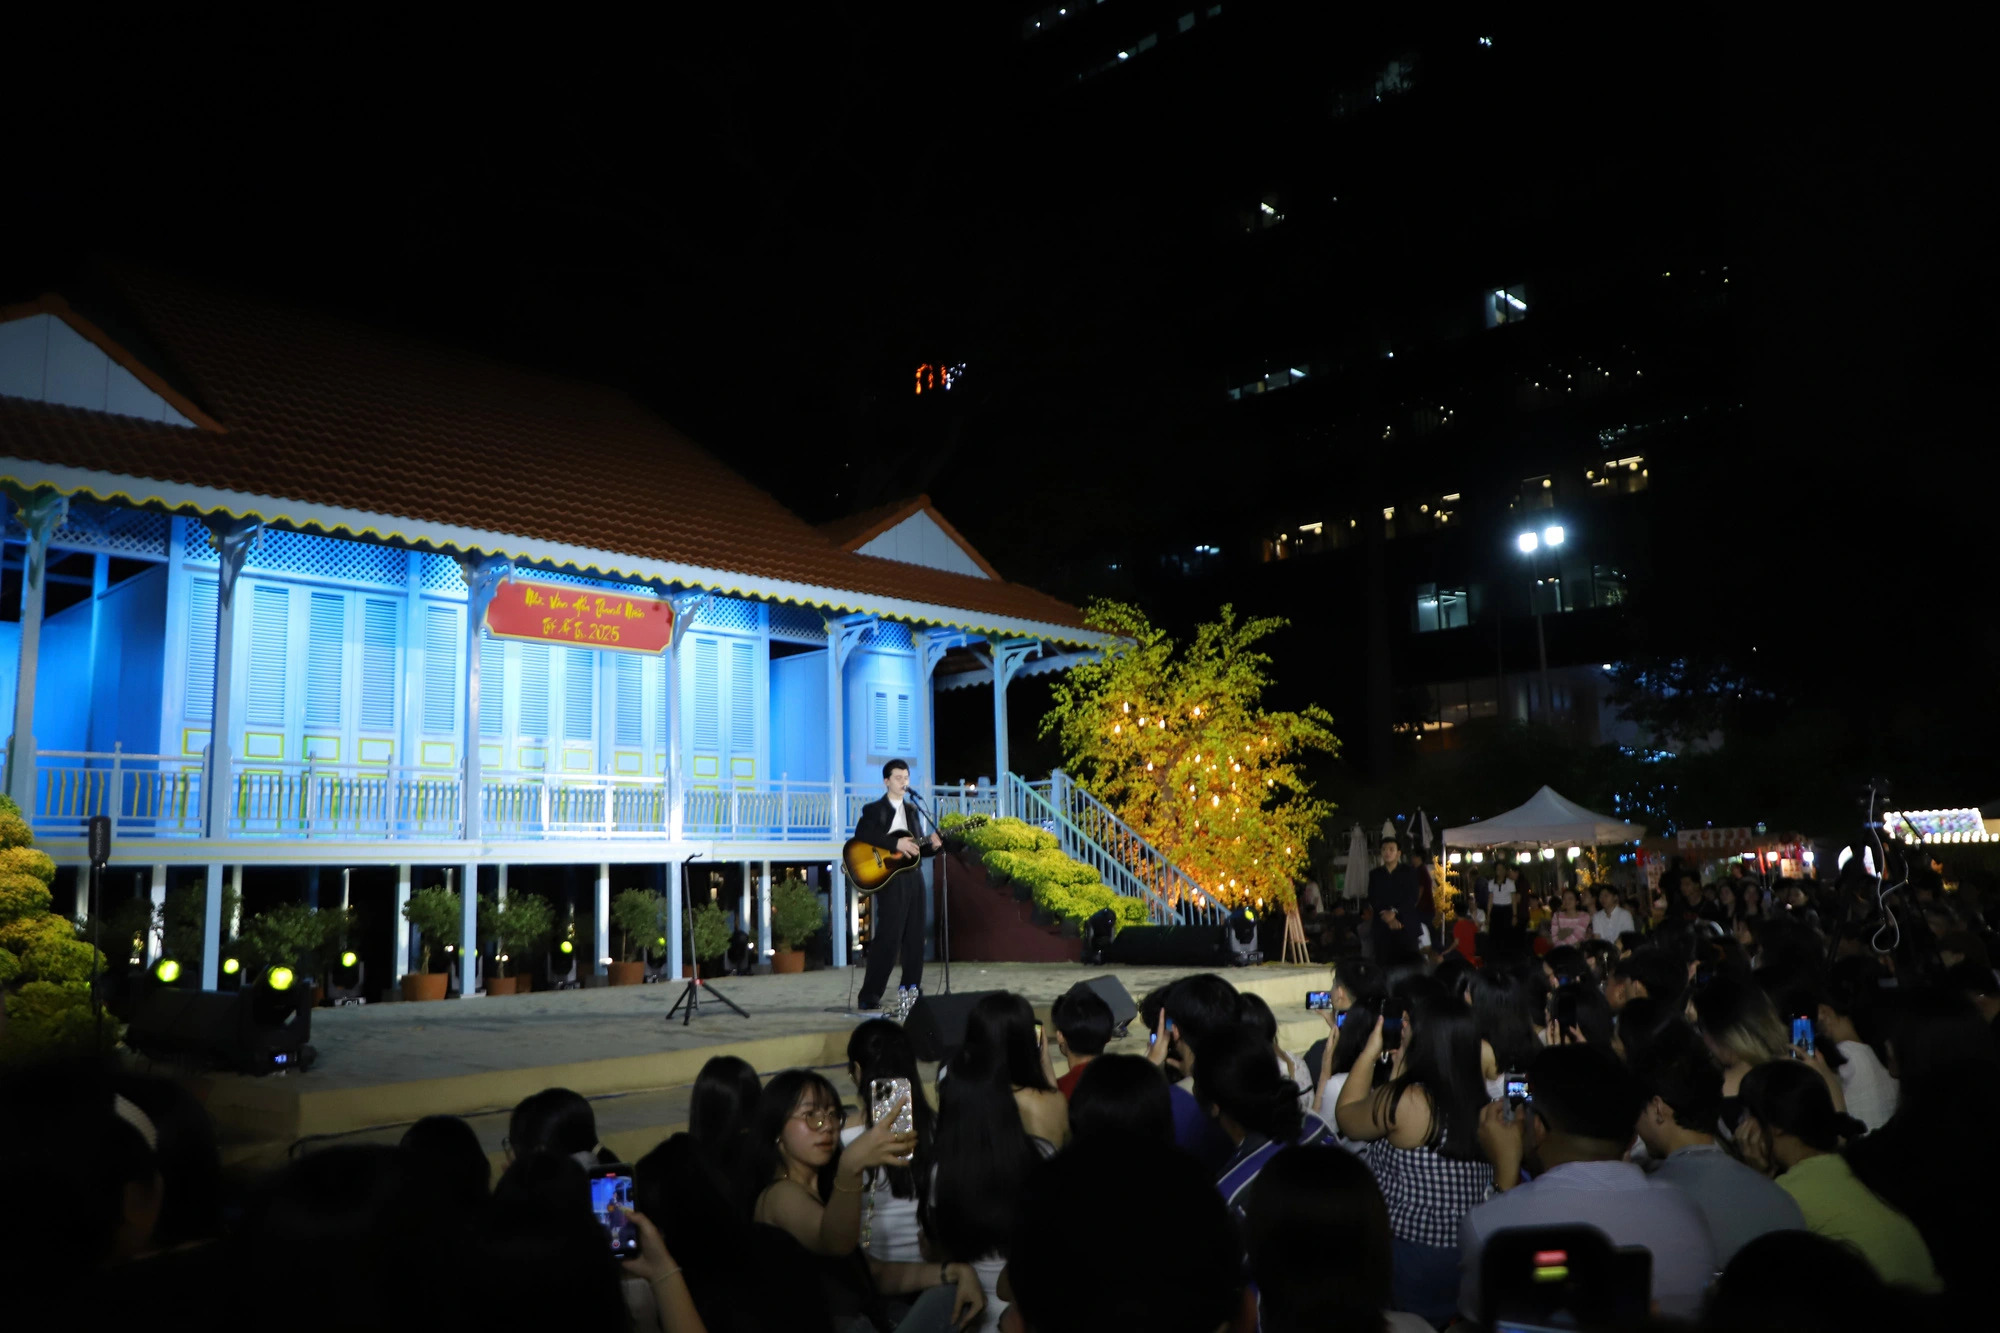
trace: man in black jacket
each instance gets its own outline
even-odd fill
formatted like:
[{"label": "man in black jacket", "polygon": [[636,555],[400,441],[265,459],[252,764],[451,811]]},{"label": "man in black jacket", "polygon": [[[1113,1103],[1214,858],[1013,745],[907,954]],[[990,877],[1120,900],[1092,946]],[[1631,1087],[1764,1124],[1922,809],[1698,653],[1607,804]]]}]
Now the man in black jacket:
[{"label": "man in black jacket", "polygon": [[1399,839],[1392,834],[1383,838],[1381,846],[1382,864],[1370,871],[1368,882],[1368,900],[1375,913],[1373,933],[1375,963],[1385,968],[1419,956],[1420,923],[1418,919],[1419,877],[1412,864],[1401,860],[1401,849]]},{"label": "man in black jacket", "polygon": [[[926,923],[925,885],[919,868],[898,873],[872,898],[873,930],[867,951],[868,960],[858,1006],[862,1010],[880,1009],[890,970],[900,951],[902,968],[901,986],[915,987],[921,984]],[[909,783],[908,763],[894,758],[882,768],[886,796],[863,807],[853,836],[873,846],[904,855],[932,856],[943,846],[936,832],[922,839],[917,811],[905,798]]]}]

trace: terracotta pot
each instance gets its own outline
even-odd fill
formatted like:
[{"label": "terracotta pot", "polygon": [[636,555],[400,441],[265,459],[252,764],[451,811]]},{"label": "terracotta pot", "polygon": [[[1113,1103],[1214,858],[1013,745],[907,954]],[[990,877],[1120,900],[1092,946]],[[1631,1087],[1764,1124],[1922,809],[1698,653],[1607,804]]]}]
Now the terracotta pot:
[{"label": "terracotta pot", "polygon": [[609,985],[619,986],[644,984],[644,964],[640,962],[614,962],[607,964]]},{"label": "terracotta pot", "polygon": [[772,957],[772,973],[777,974],[803,973],[806,966],[806,954],[804,950],[788,949],[775,951]]},{"label": "terracotta pot", "polygon": [[534,987],[532,974],[522,973],[511,979],[514,983],[514,994],[528,994],[533,992]]},{"label": "terracotta pot", "polygon": [[401,996],[406,1001],[436,1001],[444,998],[449,977],[443,973],[406,974],[401,980]]},{"label": "terracotta pot", "polygon": [[494,976],[486,979],[485,983],[486,993],[490,996],[516,995],[518,988],[518,978]]}]

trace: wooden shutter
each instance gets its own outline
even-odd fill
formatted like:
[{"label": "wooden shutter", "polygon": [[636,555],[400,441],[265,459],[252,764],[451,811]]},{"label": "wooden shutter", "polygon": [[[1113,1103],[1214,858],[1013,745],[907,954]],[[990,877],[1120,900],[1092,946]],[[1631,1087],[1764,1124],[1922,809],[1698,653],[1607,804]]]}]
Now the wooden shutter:
[{"label": "wooden shutter", "polygon": [[392,732],[396,727],[398,685],[399,607],[394,601],[367,597],[363,602],[360,708],[359,728],[366,731]]},{"label": "wooden shutter", "polygon": [[347,596],[343,593],[315,591],[310,594],[308,610],[304,722],[308,727],[338,730],[343,726]]},{"label": "wooden shutter", "polygon": [[251,629],[245,715],[245,724],[263,727],[284,727],[288,721],[286,711],[290,606],[289,588],[260,582],[251,587]]},{"label": "wooden shutter", "polygon": [[503,733],[505,694],[505,644],[482,629],[480,647],[480,733],[482,737],[500,737]]},{"label": "wooden shutter", "polygon": [[619,654],[612,658],[614,694],[614,744],[623,747],[637,747],[643,742],[643,689],[644,663],[640,658],[627,654]]},{"label": "wooden shutter", "polygon": [[544,644],[522,644],[519,649],[520,681],[519,688],[520,702],[518,726],[521,735],[545,740],[549,734],[549,684],[551,653],[549,646]]},{"label": "wooden shutter", "polygon": [[456,689],[459,667],[457,656],[458,616],[455,607],[432,604],[425,607],[423,635],[424,663],[422,685],[422,728],[425,732],[447,734],[456,730]]},{"label": "wooden shutter", "polygon": [[188,721],[209,724],[213,719],[216,635],[219,598],[218,580],[197,578],[191,581],[189,590],[186,646],[185,716]]}]

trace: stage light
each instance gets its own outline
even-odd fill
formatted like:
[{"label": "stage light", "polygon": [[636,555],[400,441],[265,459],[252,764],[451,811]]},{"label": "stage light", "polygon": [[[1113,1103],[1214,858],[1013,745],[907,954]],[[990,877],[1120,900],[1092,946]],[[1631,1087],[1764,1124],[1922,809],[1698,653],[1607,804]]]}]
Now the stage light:
[{"label": "stage light", "polygon": [[1567,850],[1568,859],[1573,860],[1579,859],[1581,852],[1581,847],[1573,846]]},{"label": "stage light", "polygon": [[281,991],[289,989],[294,983],[296,979],[293,969],[280,965],[271,968],[266,975],[266,983],[272,990]]},{"label": "stage light", "polygon": [[1556,853],[1554,848],[1543,848],[1541,854],[1543,860],[1550,860],[1554,859]]},{"label": "stage light", "polygon": [[177,981],[181,972],[180,964],[172,958],[163,958],[155,965],[154,974],[158,981],[167,984],[171,984]]},{"label": "stage light", "polygon": [[357,954],[353,951],[349,950],[343,952],[340,957],[340,963],[343,968],[352,968],[356,965],[357,959]]},{"label": "stage light", "polygon": [[572,941],[564,940],[559,944],[559,951],[566,955],[574,953],[574,947]]},{"label": "stage light", "polygon": [[1550,548],[1562,545],[1565,539],[1565,532],[1563,527],[1559,525],[1552,525],[1544,530],[1542,537],[1543,543]]},{"label": "stage light", "polygon": [[1518,549],[1523,553],[1532,553],[1538,549],[1540,541],[1536,534],[1531,532],[1520,534],[1517,538]]},{"label": "stage light", "polygon": [[223,960],[221,970],[226,975],[235,975],[240,971],[241,965],[237,958],[230,957]]}]

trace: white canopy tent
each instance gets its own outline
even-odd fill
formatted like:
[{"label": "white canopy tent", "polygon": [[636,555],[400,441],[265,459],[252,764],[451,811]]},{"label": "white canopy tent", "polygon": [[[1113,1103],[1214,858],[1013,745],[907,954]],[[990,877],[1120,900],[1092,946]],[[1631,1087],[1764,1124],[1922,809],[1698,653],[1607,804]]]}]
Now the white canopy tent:
[{"label": "white canopy tent", "polygon": [[1645,837],[1646,827],[1597,814],[1565,798],[1546,785],[1525,803],[1490,819],[1444,830],[1445,846],[1463,848],[1561,846],[1566,845],[1595,846],[1636,841]]}]

